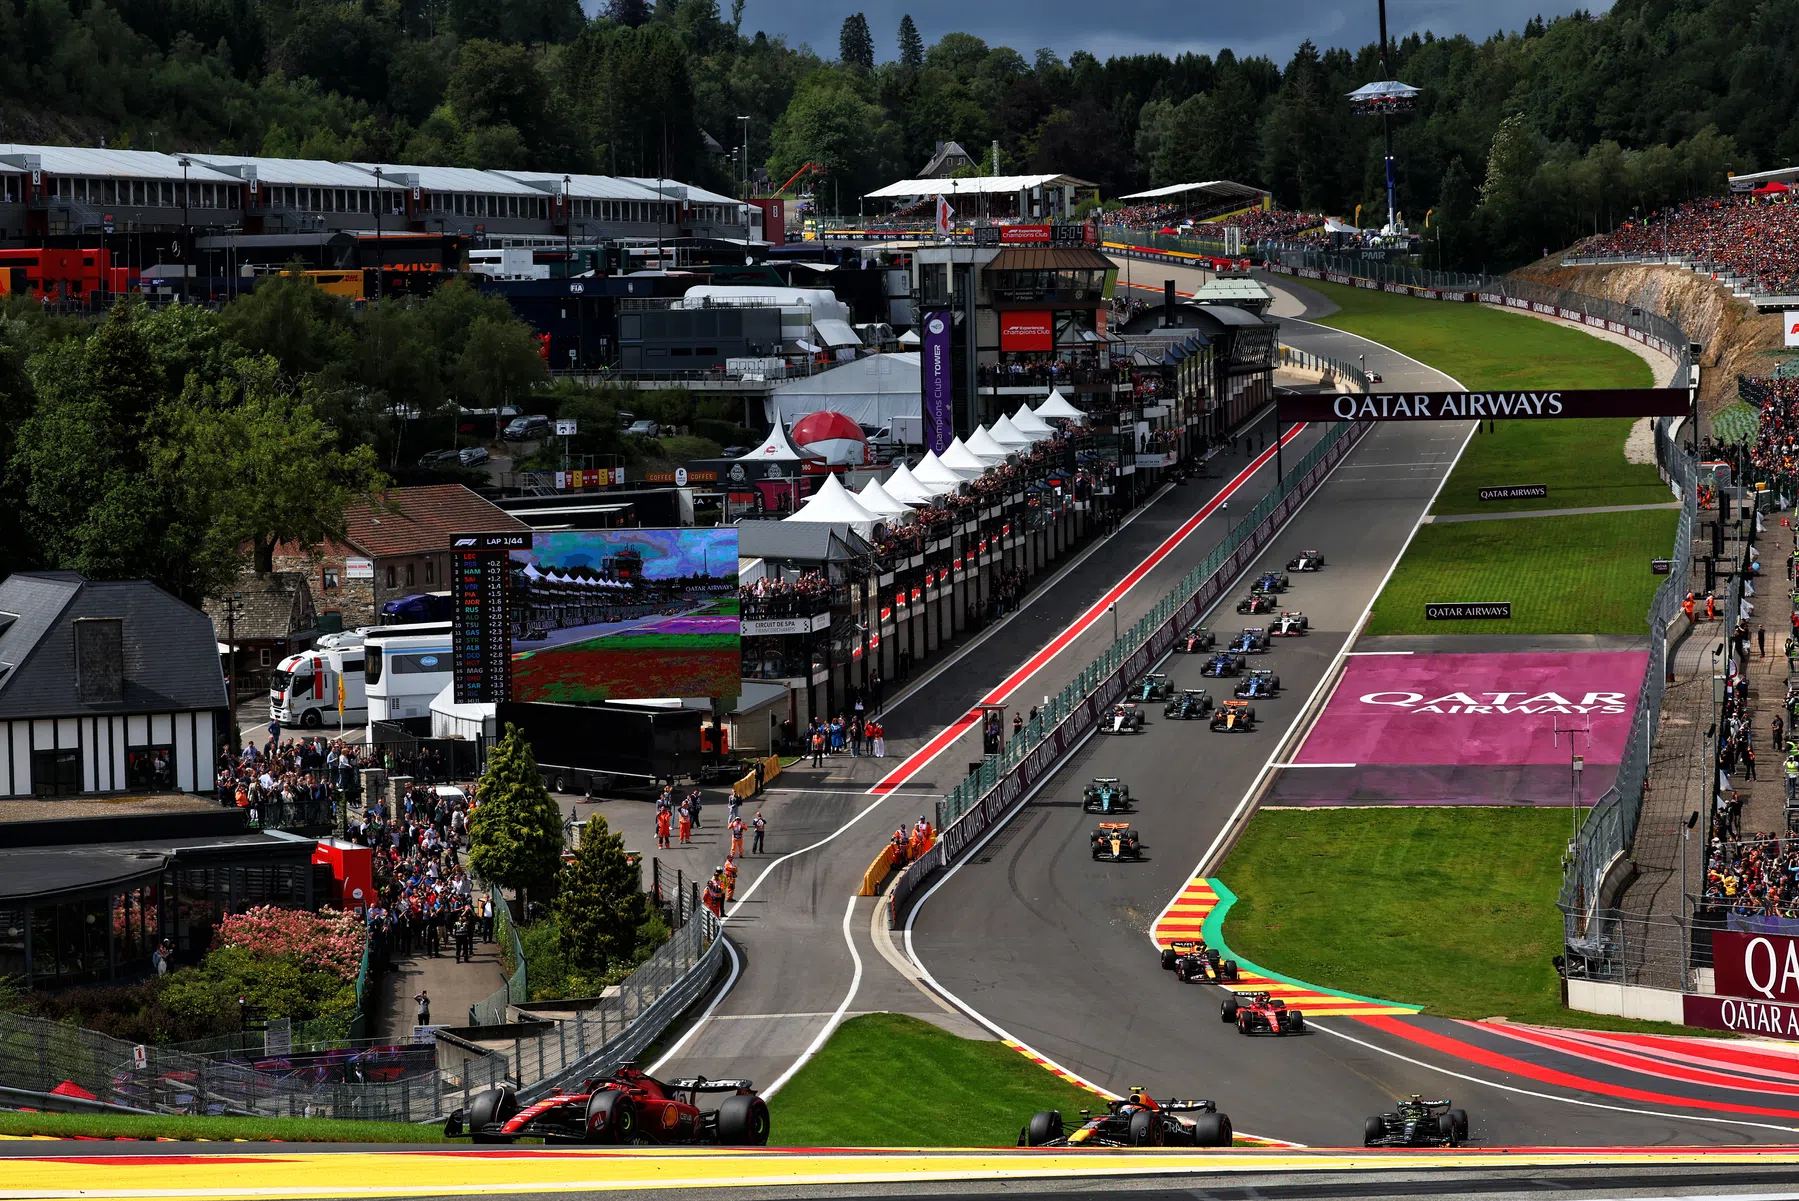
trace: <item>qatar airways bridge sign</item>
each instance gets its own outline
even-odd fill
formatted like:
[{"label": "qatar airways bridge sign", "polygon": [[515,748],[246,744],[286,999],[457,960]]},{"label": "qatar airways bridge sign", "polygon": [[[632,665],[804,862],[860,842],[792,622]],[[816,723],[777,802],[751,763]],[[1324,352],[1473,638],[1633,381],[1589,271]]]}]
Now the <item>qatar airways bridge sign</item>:
[{"label": "qatar airways bridge sign", "polygon": [[1543,419],[1680,416],[1690,414],[1692,399],[1688,389],[1655,388],[1471,392],[1406,392],[1282,394],[1277,402],[1277,416],[1286,421],[1389,421],[1485,419]]}]

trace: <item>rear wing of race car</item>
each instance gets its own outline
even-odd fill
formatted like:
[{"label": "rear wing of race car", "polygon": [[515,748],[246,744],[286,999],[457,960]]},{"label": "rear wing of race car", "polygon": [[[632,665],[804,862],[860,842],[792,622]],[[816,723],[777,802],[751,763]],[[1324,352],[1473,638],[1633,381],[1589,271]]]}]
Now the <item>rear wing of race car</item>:
[{"label": "rear wing of race car", "polygon": [[1095,777],[1092,782],[1096,784],[1109,785],[1120,783],[1120,778],[1112,777]]},{"label": "rear wing of race car", "polygon": [[754,1091],[753,1081],[745,1079],[710,1079],[703,1077],[667,1081],[667,1088],[685,1091],[698,1092],[731,1092]]},{"label": "rear wing of race car", "polygon": [[1128,830],[1131,824],[1127,822],[1102,822],[1097,824],[1100,830]]},{"label": "rear wing of race car", "polygon": [[1236,995],[1239,1002],[1246,1002],[1250,1004],[1263,1004],[1272,1000],[1272,993],[1265,991],[1257,991],[1253,992],[1238,992]]},{"label": "rear wing of race car", "polygon": [[1172,940],[1169,945],[1170,949],[1177,951],[1192,950],[1198,945],[1196,942],[1188,940]]},{"label": "rear wing of race car", "polygon": [[1217,1108],[1215,1101],[1207,1099],[1192,1099],[1190,1100],[1171,1100],[1158,1103],[1159,1107],[1165,1111],[1178,1112],[1196,1112],[1215,1113]]}]

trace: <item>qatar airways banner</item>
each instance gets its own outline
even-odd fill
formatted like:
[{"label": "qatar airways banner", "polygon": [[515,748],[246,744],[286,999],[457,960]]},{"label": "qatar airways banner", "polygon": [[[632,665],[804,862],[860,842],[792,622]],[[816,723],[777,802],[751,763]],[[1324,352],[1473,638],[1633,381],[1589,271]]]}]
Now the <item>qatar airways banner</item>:
[{"label": "qatar airways banner", "polygon": [[1646,651],[1574,653],[1359,655],[1351,659],[1330,700],[1292,762],[1307,770],[1281,772],[1275,804],[1569,804],[1572,752],[1584,757],[1583,798],[1594,801],[1616,777],[1647,660]]},{"label": "qatar airways banner", "polygon": [[1487,419],[1540,419],[1676,416],[1689,415],[1692,401],[1687,388],[1528,391],[1381,393],[1359,394],[1281,394],[1277,404],[1279,418],[1292,421],[1359,420],[1380,421]]}]

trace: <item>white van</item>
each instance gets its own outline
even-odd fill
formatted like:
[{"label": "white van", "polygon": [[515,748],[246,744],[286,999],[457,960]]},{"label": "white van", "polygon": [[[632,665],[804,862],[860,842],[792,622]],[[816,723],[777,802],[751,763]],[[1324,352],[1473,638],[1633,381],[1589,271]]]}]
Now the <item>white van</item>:
[{"label": "white van", "polygon": [[[347,632],[325,636],[310,650],[283,659],[270,678],[270,715],[285,726],[318,727],[363,724],[367,719],[363,641],[363,634]],[[343,692],[343,713],[339,719],[338,700],[340,679]]]},{"label": "white van", "polygon": [[429,723],[431,701],[452,682],[452,623],[446,621],[376,627],[367,631],[364,650],[367,667],[367,718],[370,723],[419,719]]}]

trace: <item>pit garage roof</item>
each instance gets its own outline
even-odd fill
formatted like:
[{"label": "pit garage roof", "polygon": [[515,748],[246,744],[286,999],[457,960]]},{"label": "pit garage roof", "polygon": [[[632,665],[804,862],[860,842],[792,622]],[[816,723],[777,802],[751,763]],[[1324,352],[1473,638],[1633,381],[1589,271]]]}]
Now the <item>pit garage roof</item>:
[{"label": "pit garage roof", "polygon": [[898,181],[866,194],[868,198],[900,198],[945,195],[951,196],[989,194],[1010,194],[1041,187],[1094,187],[1093,183],[1065,174],[991,176],[949,179],[919,179]]},{"label": "pit garage roof", "polygon": [[[179,156],[155,152],[101,148],[0,144],[0,161],[23,170],[25,155],[39,156],[41,169],[51,175],[180,180],[184,175]],[[190,155],[186,178],[193,182],[240,184],[241,180],[210,167],[196,156]]]},{"label": "pit garage roof", "polygon": [[690,203],[725,204],[742,204],[742,201],[669,178],[658,179],[647,177],[622,177],[628,182],[634,183],[653,192],[659,192],[669,199],[684,200]]},{"label": "pit garage roof", "polygon": [[1169,185],[1120,197],[1124,201],[1161,199],[1198,193],[1194,198],[1221,201],[1243,200],[1253,201],[1269,194],[1266,190],[1231,181],[1215,180],[1210,181]]},{"label": "pit garage roof", "polygon": [[659,198],[655,191],[624,178],[599,175],[512,171],[498,171],[490,173],[507,177],[553,195],[559,190],[564,178],[569,180],[569,196],[579,199],[654,201]]},{"label": "pit garage roof", "polygon": [[426,191],[542,196],[541,190],[501,173],[464,168],[356,162],[347,165],[372,173],[377,167],[383,172],[384,183],[403,173],[412,173],[418,177],[418,186]]},{"label": "pit garage roof", "polygon": [[[257,181],[263,184],[339,188],[371,189],[376,185],[373,176],[362,170],[330,161],[205,154],[188,156],[234,176],[243,177],[245,168],[254,167]],[[384,177],[383,186],[398,191],[401,184],[390,177]]]}]

